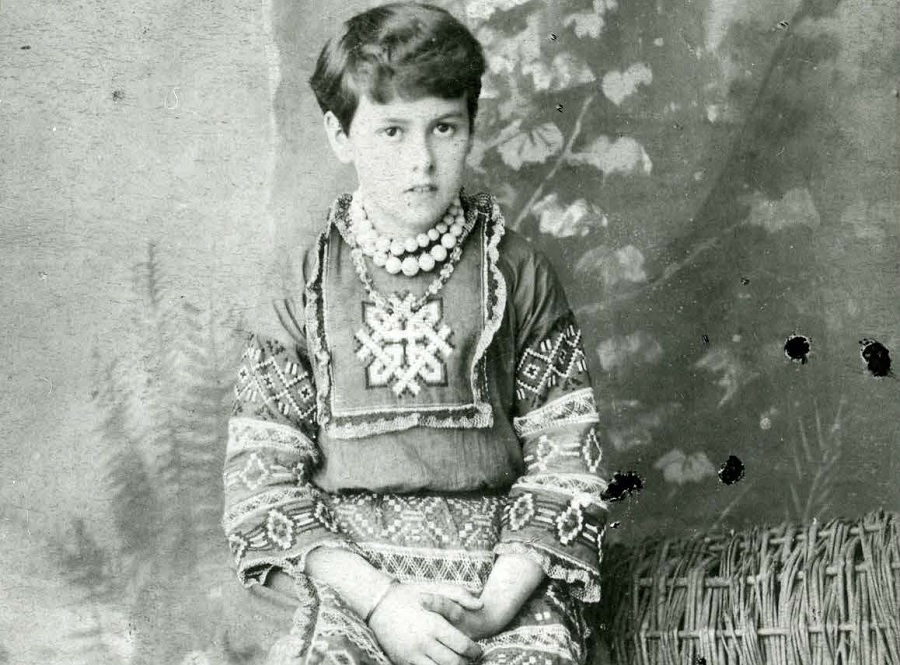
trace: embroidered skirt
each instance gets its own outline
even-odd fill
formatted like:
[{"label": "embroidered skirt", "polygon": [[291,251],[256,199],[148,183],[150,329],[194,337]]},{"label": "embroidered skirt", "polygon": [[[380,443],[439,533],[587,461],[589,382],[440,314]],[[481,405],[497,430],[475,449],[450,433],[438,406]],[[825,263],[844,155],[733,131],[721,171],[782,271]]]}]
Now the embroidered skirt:
[{"label": "embroidered skirt", "polygon": [[[359,545],[372,565],[404,583],[451,582],[479,593],[490,572],[494,555],[492,551],[498,539],[504,500],[501,496],[423,495],[384,495],[363,492],[331,496],[333,513],[340,529]],[[300,597],[289,634],[278,639],[268,654],[267,665],[316,665],[334,662],[343,665],[391,665],[371,630],[330,587],[305,576],[299,581]],[[563,582],[545,580],[502,633],[479,642],[483,649],[482,663],[495,665],[582,665],[585,661],[588,634],[581,602],[569,596]]]}]

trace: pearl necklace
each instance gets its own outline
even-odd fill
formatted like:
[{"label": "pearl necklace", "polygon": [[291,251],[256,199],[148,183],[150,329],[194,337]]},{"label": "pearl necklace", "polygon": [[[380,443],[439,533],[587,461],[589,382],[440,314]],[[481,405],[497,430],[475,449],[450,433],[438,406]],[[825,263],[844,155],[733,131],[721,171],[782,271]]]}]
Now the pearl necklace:
[{"label": "pearl necklace", "polygon": [[[399,303],[399,308],[406,317],[418,310],[431,298],[437,295],[446,284],[462,256],[463,242],[473,227],[477,217],[472,210],[467,219],[460,202],[459,207],[459,215],[464,221],[462,233],[454,238],[458,238],[438,275],[426,289],[424,294],[414,300],[408,297]],[[376,290],[373,280],[366,266],[364,258],[364,252],[351,233],[349,238],[345,237],[351,247],[351,256],[354,266],[368,296],[376,306],[386,312],[395,312],[395,305]],[[354,196],[350,204],[350,210],[352,214]]]},{"label": "pearl necklace", "polygon": [[403,239],[392,238],[379,234],[370,221],[358,192],[352,199],[349,210],[354,238],[363,253],[371,258],[376,266],[384,268],[389,274],[402,274],[412,277],[421,272],[428,272],[447,259],[450,251],[457,246],[465,232],[465,218],[458,195],[441,220],[432,228],[416,236]]}]

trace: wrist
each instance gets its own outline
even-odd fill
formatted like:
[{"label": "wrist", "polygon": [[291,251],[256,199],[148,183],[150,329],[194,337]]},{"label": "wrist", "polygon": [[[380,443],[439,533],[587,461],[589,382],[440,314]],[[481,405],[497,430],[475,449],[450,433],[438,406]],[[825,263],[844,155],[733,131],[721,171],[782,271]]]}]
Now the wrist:
[{"label": "wrist", "polygon": [[378,608],[382,605],[384,601],[390,593],[399,582],[393,578],[389,578],[372,603],[364,618],[364,621],[368,626],[372,617]]},{"label": "wrist", "polygon": [[509,599],[497,594],[483,595],[481,597],[484,606],[478,612],[486,630],[491,634],[498,632],[508,624],[519,610],[519,604]]}]

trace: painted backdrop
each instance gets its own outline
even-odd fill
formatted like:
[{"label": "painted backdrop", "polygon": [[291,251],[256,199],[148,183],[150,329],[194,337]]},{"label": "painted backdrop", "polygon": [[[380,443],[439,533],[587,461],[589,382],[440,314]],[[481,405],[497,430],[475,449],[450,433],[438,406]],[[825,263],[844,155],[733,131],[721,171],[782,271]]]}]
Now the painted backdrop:
[{"label": "painted backdrop", "polygon": [[[469,189],[489,189],[501,199],[508,221],[546,252],[558,268],[583,327],[603,420],[605,456],[627,490],[616,504],[611,540],[622,541],[900,508],[900,390],[890,362],[900,342],[900,192],[898,188],[900,9],[893,0],[696,0],[446,1],[486,45],[490,64],[470,164]],[[5,389],[0,395],[4,479],[0,496],[0,663],[250,663],[262,655],[252,644],[238,644],[223,635],[223,600],[232,581],[218,524],[224,427],[243,316],[279,278],[281,253],[311,239],[333,197],[354,183],[330,158],[306,81],[322,40],[347,16],[371,3],[252,2],[51,2],[6,2],[0,12],[0,207]]]}]

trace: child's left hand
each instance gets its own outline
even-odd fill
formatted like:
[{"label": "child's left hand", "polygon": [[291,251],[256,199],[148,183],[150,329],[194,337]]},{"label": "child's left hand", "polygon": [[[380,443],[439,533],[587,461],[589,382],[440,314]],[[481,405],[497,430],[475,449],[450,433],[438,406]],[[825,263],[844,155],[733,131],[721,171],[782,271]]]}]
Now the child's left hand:
[{"label": "child's left hand", "polygon": [[478,602],[477,606],[470,604],[464,605],[457,600],[457,593],[444,594],[439,592],[425,594],[422,598],[422,607],[440,615],[471,639],[476,641],[493,636],[500,632],[503,626],[494,612],[489,608],[484,606],[483,602],[473,596]]},{"label": "child's left hand", "polygon": [[459,597],[474,598],[466,589],[450,584],[438,585],[438,590],[422,598],[422,607],[440,615],[473,640],[485,639],[496,635],[512,620],[545,577],[541,566],[526,556],[515,554],[503,554],[497,558],[482,591],[480,607],[473,607],[457,601]]}]

